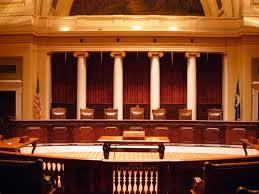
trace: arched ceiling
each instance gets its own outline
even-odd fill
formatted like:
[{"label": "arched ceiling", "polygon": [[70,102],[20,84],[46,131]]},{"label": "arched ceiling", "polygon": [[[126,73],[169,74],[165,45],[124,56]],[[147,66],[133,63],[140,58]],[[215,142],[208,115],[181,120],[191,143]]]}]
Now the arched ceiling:
[{"label": "arched ceiling", "polygon": [[[166,13],[162,15],[204,15],[208,17],[215,17],[219,16],[219,1],[221,5],[221,0],[123,0],[126,2],[132,7],[128,8],[124,2],[124,5],[117,3],[117,5],[120,8],[118,12],[118,7],[109,5],[111,1],[115,6],[117,1],[118,2],[121,0],[89,0],[88,2],[85,0],[52,0],[52,5],[53,15],[59,16],[80,15],[101,15],[99,14],[106,15],[114,15],[118,14],[127,15],[161,15],[161,12]],[[101,1],[104,7],[105,3],[108,5],[106,11],[102,12],[106,9],[99,9]],[[146,6],[147,7],[152,6],[150,13],[146,10],[142,8]],[[138,5],[132,8],[133,7],[129,4],[138,2]],[[169,7],[166,3],[170,3],[174,6]],[[111,11],[116,9],[118,13]],[[149,2],[148,5],[143,4],[146,2]],[[86,10],[83,8],[89,8]],[[145,14],[139,14],[143,12]],[[86,4],[89,2],[89,5]],[[181,9],[178,7],[181,6]],[[125,13],[130,12],[127,14]]]},{"label": "arched ceiling", "polygon": [[85,1],[79,0],[74,0],[69,14],[70,16],[75,15],[168,15],[187,16],[185,15],[194,16],[204,16],[204,12],[200,0],[141,0],[89,0]]}]

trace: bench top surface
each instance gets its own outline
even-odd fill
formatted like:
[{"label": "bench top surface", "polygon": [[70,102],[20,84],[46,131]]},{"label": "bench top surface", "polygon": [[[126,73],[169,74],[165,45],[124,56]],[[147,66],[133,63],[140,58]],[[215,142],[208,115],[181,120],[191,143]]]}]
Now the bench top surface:
[{"label": "bench top surface", "polygon": [[30,138],[29,141],[27,141],[23,143],[19,143],[20,137],[13,137],[15,138],[5,139],[2,141],[0,141],[0,149],[18,149],[30,144],[31,144],[38,141],[40,139],[38,138]]},{"label": "bench top surface", "polygon": [[169,143],[170,141],[168,137],[162,136],[145,136],[144,139],[128,140],[123,139],[123,136],[101,136],[98,140],[98,142],[107,143],[113,143],[128,144],[132,143],[133,144],[137,143],[144,144],[156,144]]}]

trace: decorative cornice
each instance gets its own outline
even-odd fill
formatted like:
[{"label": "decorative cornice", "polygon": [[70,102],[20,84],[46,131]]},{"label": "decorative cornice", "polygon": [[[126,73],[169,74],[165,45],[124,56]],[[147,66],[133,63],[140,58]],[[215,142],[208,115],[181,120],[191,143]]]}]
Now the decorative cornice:
[{"label": "decorative cornice", "polygon": [[110,55],[112,57],[118,56],[125,57],[126,55],[127,54],[123,51],[113,51],[115,52],[111,52]]},{"label": "decorative cornice", "polygon": [[200,57],[200,53],[196,52],[186,52],[185,55],[185,57],[190,58],[188,57],[195,56],[196,58],[199,57]]}]

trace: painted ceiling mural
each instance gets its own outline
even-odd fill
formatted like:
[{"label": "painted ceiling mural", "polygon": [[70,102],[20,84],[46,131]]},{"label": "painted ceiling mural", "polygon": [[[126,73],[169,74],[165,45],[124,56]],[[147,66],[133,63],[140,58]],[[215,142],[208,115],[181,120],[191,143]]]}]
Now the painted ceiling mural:
[{"label": "painted ceiling mural", "polygon": [[200,0],[74,0],[73,4],[70,11],[70,15],[129,15],[177,15],[182,16],[187,15],[200,16],[204,16],[204,12]]}]

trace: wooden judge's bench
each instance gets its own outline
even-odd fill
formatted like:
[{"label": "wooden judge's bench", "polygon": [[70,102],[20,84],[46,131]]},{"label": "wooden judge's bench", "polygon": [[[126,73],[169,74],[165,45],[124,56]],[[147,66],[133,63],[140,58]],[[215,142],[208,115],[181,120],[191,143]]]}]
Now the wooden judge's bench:
[{"label": "wooden judge's bench", "polygon": [[124,130],[144,130],[146,136],[167,136],[172,143],[201,144],[224,144],[226,145],[241,144],[240,139],[245,139],[250,136],[259,137],[258,122],[232,122],[211,120],[199,120],[195,121],[189,120],[87,120],[65,119],[59,120],[27,120],[17,121],[11,120],[9,124],[9,136],[12,137],[28,135],[29,137],[38,138],[40,143],[95,143],[102,136],[122,136]]}]

